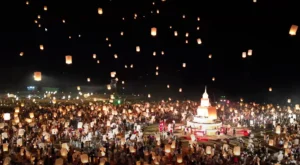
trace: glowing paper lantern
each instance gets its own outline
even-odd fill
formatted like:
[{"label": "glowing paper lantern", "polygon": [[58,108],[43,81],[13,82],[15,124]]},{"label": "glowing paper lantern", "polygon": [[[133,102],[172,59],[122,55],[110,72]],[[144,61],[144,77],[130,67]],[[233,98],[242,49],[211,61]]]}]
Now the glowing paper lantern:
[{"label": "glowing paper lantern", "polygon": [[140,52],[140,46],[136,46],[136,52]]},{"label": "glowing paper lantern", "polygon": [[111,85],[107,85],[107,89],[110,90],[111,90]]},{"label": "glowing paper lantern", "polygon": [[288,143],[287,140],[284,144],[283,148],[288,148]]},{"label": "glowing paper lantern", "polygon": [[148,98],[151,98],[151,94],[148,94]]},{"label": "glowing paper lantern", "polygon": [[249,55],[247,56],[252,56],[252,49],[249,49],[247,54]]},{"label": "glowing paper lantern", "polygon": [[268,146],[273,146],[274,144],[274,140],[272,139],[270,139],[268,144],[270,145]]},{"label": "glowing paper lantern", "polygon": [[131,153],[135,153],[136,151],[136,150],[132,145],[131,147],[130,145],[129,150]]},{"label": "glowing paper lantern", "polygon": [[62,157],[66,157],[68,153],[67,149],[64,148],[63,147],[60,151]]},{"label": "glowing paper lantern", "polygon": [[269,92],[272,92],[272,88],[270,86],[269,88]]},{"label": "glowing paper lantern", "polygon": [[215,77],[212,77],[212,81],[215,81]]},{"label": "glowing paper lantern", "polygon": [[29,117],[32,118],[34,118],[34,113],[32,111],[30,114],[29,112]]},{"label": "glowing paper lantern", "polygon": [[156,52],[154,50],[153,55],[154,56],[156,56]]},{"label": "glowing paper lantern", "polygon": [[47,6],[44,6],[44,11],[47,11],[48,10]]},{"label": "glowing paper lantern", "polygon": [[80,91],[81,90],[80,86],[77,86],[77,90]]},{"label": "glowing paper lantern", "polygon": [[6,122],[7,121],[11,119],[10,113],[4,113],[3,118]]},{"label": "glowing paper lantern", "polygon": [[178,36],[178,32],[176,31],[174,31],[174,36]]},{"label": "glowing paper lantern", "polygon": [[40,50],[44,50],[44,46],[42,45],[38,46],[40,47]]},{"label": "glowing paper lantern", "polygon": [[8,150],[9,143],[8,145],[8,143],[4,143],[3,146],[3,152],[7,152]]},{"label": "glowing paper lantern", "polygon": [[291,103],[291,99],[288,99],[287,102],[290,103]]},{"label": "glowing paper lantern", "polygon": [[188,37],[189,35],[189,33],[186,33],[185,36]]},{"label": "glowing paper lantern", "polygon": [[113,78],[116,76],[116,72],[114,71],[110,73],[112,79]]},{"label": "glowing paper lantern", "polygon": [[102,8],[98,8],[98,14],[101,15],[103,14],[103,9]]},{"label": "glowing paper lantern", "polygon": [[280,134],[281,132],[281,127],[282,126],[278,125],[277,124],[275,132],[276,134]]},{"label": "glowing paper lantern", "polygon": [[93,58],[96,59],[97,55],[95,54],[93,54]]},{"label": "glowing paper lantern", "polygon": [[182,88],[179,88],[179,92],[182,92]]},{"label": "glowing paper lantern", "polygon": [[202,42],[200,38],[198,38],[197,41],[198,44],[202,44]]},{"label": "glowing paper lantern", "polygon": [[152,29],[151,27],[151,34],[152,36],[156,36],[157,34],[157,28],[153,27]]},{"label": "glowing paper lantern", "polygon": [[161,51],[161,55],[164,55],[164,51]]},{"label": "glowing paper lantern", "polygon": [[170,85],[167,85],[167,88],[170,88]]},{"label": "glowing paper lantern", "polygon": [[166,153],[170,153],[171,151],[171,145],[167,144],[165,146],[165,151]]},{"label": "glowing paper lantern", "polygon": [[89,158],[87,154],[83,154],[79,157],[81,158],[81,162],[84,163],[88,163],[89,162]]},{"label": "glowing paper lantern", "polygon": [[72,64],[72,56],[71,55],[67,55],[66,57],[65,55],[66,64],[69,64],[67,65]]},{"label": "glowing paper lantern", "polygon": [[289,34],[293,36],[296,35],[298,27],[297,25],[292,25],[290,29]]},{"label": "glowing paper lantern", "polygon": [[212,58],[212,54],[209,54],[208,58],[211,59]]},{"label": "glowing paper lantern", "polygon": [[20,52],[20,56],[23,56],[24,54],[24,52]]},{"label": "glowing paper lantern", "polygon": [[246,52],[243,52],[242,54],[242,58],[246,58],[247,56]]},{"label": "glowing paper lantern", "polygon": [[183,63],[182,66],[184,69],[186,67],[186,63]]},{"label": "glowing paper lantern", "polygon": [[235,156],[240,156],[241,152],[241,150],[240,146],[235,146],[233,152]]},{"label": "glowing paper lantern", "polygon": [[90,78],[87,78],[87,82],[90,82]]},{"label": "glowing paper lantern", "polygon": [[206,154],[210,155],[212,151],[211,148],[211,146],[206,146]]},{"label": "glowing paper lantern", "polygon": [[34,80],[37,81],[41,81],[42,79],[42,73],[40,72],[34,72]]},{"label": "glowing paper lantern", "polygon": [[155,73],[157,77],[159,74],[160,73],[156,71]]}]

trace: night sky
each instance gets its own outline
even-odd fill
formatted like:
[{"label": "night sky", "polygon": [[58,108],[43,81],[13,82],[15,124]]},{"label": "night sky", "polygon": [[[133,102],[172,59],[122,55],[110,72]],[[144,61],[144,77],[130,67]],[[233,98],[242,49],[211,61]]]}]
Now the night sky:
[{"label": "night sky", "polygon": [[[153,98],[163,96],[174,97],[183,96],[184,98],[201,97],[206,84],[208,88],[208,94],[216,96],[225,95],[234,99],[243,98],[247,101],[274,101],[280,99],[284,101],[289,98],[296,102],[300,102],[297,97],[300,91],[299,67],[300,43],[299,34],[292,36],[288,34],[292,25],[300,25],[299,13],[296,4],[291,1],[283,1],[259,0],[255,3],[251,0],[227,1],[186,1],[172,0],[160,1],[138,0],[122,1],[124,0],[82,1],[31,0],[27,6],[25,0],[12,1],[2,4],[1,44],[0,51],[1,57],[0,64],[1,74],[0,85],[1,93],[9,89],[25,90],[26,85],[55,86],[60,88],[82,86],[103,86],[110,83],[110,71],[116,71],[119,82],[125,81],[125,90],[130,93],[151,94]],[[41,71],[44,79],[40,82],[33,82],[33,71]],[[73,55],[73,65],[65,65],[65,55]],[[253,50],[253,55],[242,59],[242,52],[247,52],[249,48]],[[152,27],[157,27],[157,36],[153,37],[150,33]],[[98,8],[103,8],[103,15],[98,15]],[[38,48],[41,43],[45,46],[43,52]],[[155,76],[156,66],[159,66],[159,75]],[[141,51],[136,53],[136,46],[140,46]],[[202,40],[202,44],[197,44],[198,37]],[[174,31],[178,31],[178,36],[174,37]],[[91,83],[87,82],[87,77],[91,77]],[[97,55],[97,59],[92,58],[93,53]],[[114,54],[118,54],[118,59],[114,59]],[[182,68],[182,63],[186,63],[186,68]],[[272,92],[267,91],[269,87],[273,88]],[[178,88],[182,88],[183,92],[179,93]],[[19,52],[24,52],[22,58]],[[212,53],[212,59],[207,57]],[[172,87],[167,89],[167,83]],[[189,32],[188,38],[184,35]],[[151,55],[156,51],[156,56]],[[165,55],[160,55],[163,50]],[[96,64],[99,59],[101,64]],[[129,68],[132,63],[134,68]],[[211,81],[214,76],[216,81]],[[47,11],[43,10],[47,5]]]}]

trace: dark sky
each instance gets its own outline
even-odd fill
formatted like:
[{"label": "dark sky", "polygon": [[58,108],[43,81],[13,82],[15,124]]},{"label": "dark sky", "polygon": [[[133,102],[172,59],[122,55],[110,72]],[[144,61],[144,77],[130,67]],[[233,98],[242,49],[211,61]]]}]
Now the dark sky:
[{"label": "dark sky", "polygon": [[[117,76],[120,81],[124,80],[130,89],[138,92],[151,93],[155,98],[155,92],[173,95],[183,95],[188,98],[192,95],[201,96],[205,84],[211,93],[258,101],[268,98],[280,98],[284,100],[289,97],[295,98],[300,90],[298,69],[299,57],[299,34],[290,37],[289,32],[291,25],[300,25],[299,13],[296,4],[290,1],[257,0],[256,4],[249,0],[227,1],[184,1],[176,0],[156,1],[154,6],[150,0],[114,0],[92,1],[56,0],[30,1],[28,6],[24,0],[10,2],[6,2],[2,5],[1,42],[0,52],[1,56],[0,65],[1,72],[0,89],[5,89],[35,84],[32,77],[34,71],[41,71],[43,75],[42,85],[53,86],[102,85],[110,82],[110,71],[117,71]],[[73,65],[65,65],[65,55],[73,55]],[[253,49],[253,56],[242,59],[242,52]],[[156,27],[158,35],[154,38],[150,35],[150,27]],[[95,53],[100,61],[99,65],[91,55]],[[133,69],[124,69],[125,65],[135,64]],[[155,76],[155,66],[159,66],[159,76]],[[103,15],[98,15],[98,7],[103,8]],[[135,51],[136,45],[141,47],[140,54]],[[198,46],[196,38],[201,38],[202,44]],[[39,44],[44,44],[44,52],[39,49]],[[181,68],[184,62],[188,65],[185,69]],[[180,94],[178,90],[181,86],[184,92]],[[20,58],[19,53],[24,51],[24,56]],[[87,77],[91,78],[91,83],[86,82]],[[118,54],[119,59],[114,59],[114,54]],[[273,87],[273,92],[268,92],[269,87]],[[178,37],[174,37],[174,31],[178,32]],[[137,89],[147,84],[147,88]],[[47,6],[48,10],[44,12],[43,7]],[[153,51],[157,52],[156,56],[151,55]],[[164,56],[160,55],[161,50],[165,52]],[[212,77],[216,77],[216,81],[212,82]],[[133,19],[136,12],[138,19]],[[165,87],[170,83],[171,89]],[[38,20],[38,24],[34,24],[34,20]],[[155,14],[158,8],[160,14]],[[197,22],[197,16],[202,20]],[[119,34],[124,31],[124,37]],[[185,45],[185,39],[190,42]],[[207,58],[212,53],[212,59]],[[189,37],[184,36],[188,31]],[[184,20],[181,15],[187,16]],[[62,23],[63,18],[67,23]],[[112,47],[107,47],[110,42]],[[109,41],[104,40],[108,37]]]}]

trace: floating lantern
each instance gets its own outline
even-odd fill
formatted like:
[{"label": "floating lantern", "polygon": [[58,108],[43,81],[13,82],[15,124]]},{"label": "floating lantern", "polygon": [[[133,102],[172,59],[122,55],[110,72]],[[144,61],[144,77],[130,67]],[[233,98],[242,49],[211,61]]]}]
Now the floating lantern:
[{"label": "floating lantern", "polygon": [[80,91],[81,90],[80,86],[77,86],[77,90]]},{"label": "floating lantern", "polygon": [[186,63],[183,63],[182,66],[184,69],[186,67]]},{"label": "floating lantern", "polygon": [[9,121],[11,118],[10,113],[4,113],[3,118],[5,121]]},{"label": "floating lantern", "polygon": [[182,88],[179,88],[179,92],[182,92]]},{"label": "floating lantern", "polygon": [[34,80],[37,81],[41,81],[42,79],[42,73],[40,72],[34,72]]},{"label": "floating lantern", "polygon": [[19,107],[15,107],[15,113],[19,113],[20,112],[20,108]]},{"label": "floating lantern", "polygon": [[176,142],[174,141],[172,141],[171,148],[174,149],[176,148]]},{"label": "floating lantern", "polygon": [[247,56],[252,56],[252,49],[249,49],[247,53],[249,55]]},{"label": "floating lantern", "polygon": [[186,40],[185,43],[188,44],[188,40]]},{"label": "floating lantern", "polygon": [[103,14],[103,9],[102,8],[98,8],[98,14],[101,15]]},{"label": "floating lantern", "polygon": [[246,52],[243,52],[242,54],[242,58],[246,58],[247,56]]},{"label": "floating lantern", "polygon": [[157,28],[153,27],[152,29],[151,27],[151,34],[152,36],[156,36],[157,34]]},{"label": "floating lantern", "polygon": [[269,92],[272,92],[272,87],[269,87]]},{"label": "floating lantern", "polygon": [[32,112],[28,114],[30,115],[29,116],[31,119],[34,118],[34,113]]},{"label": "floating lantern", "polygon": [[20,52],[20,53],[21,58],[24,54],[24,52]]},{"label": "floating lantern", "polygon": [[47,11],[48,10],[47,6],[44,6],[44,11]]},{"label": "floating lantern", "polygon": [[292,25],[290,29],[289,34],[293,36],[296,35],[296,34],[298,27],[297,25]]},{"label": "floating lantern", "polygon": [[274,144],[274,140],[272,139],[270,139],[268,144],[270,145],[268,146],[273,146]]},{"label": "floating lantern", "polygon": [[210,155],[212,151],[211,146],[206,146],[206,154],[209,155]]},{"label": "floating lantern", "polygon": [[235,156],[240,156],[241,152],[241,150],[240,146],[234,146],[234,148],[233,152]]},{"label": "floating lantern", "polygon": [[212,58],[212,54],[209,54],[208,58],[211,59]]},{"label": "floating lantern", "polygon": [[156,52],[154,50],[153,55],[154,56],[156,56]]},{"label": "floating lantern", "polygon": [[136,46],[136,52],[140,52],[140,46]]},{"label": "floating lantern", "polygon": [[185,36],[188,37],[189,35],[189,33],[186,33]]},{"label": "floating lantern", "polygon": [[291,99],[288,99],[287,102],[290,103],[291,103]]},{"label": "floating lantern", "polygon": [[123,36],[124,34],[123,30],[122,32],[121,30],[120,35]]},{"label": "floating lantern", "polygon": [[89,158],[87,154],[83,154],[79,157],[81,158],[81,162],[84,164],[89,162]]},{"label": "floating lantern", "polygon": [[157,77],[159,74],[159,72],[157,71],[155,73]]},{"label": "floating lantern", "polygon": [[215,81],[215,77],[212,77],[212,81]]},{"label": "floating lantern", "polygon": [[165,151],[166,153],[170,153],[171,151],[171,145],[167,144],[165,146]]},{"label": "floating lantern", "polygon": [[164,55],[164,51],[161,51],[161,55]]},{"label": "floating lantern", "polygon": [[7,152],[8,150],[9,143],[8,145],[8,143],[4,143],[3,146],[3,152]]},{"label": "floating lantern", "polygon": [[170,85],[167,85],[167,88],[170,88]]},{"label": "floating lantern", "polygon": [[288,148],[288,143],[287,140],[284,144],[283,148]]},{"label": "floating lantern", "polygon": [[156,70],[159,70],[159,68],[160,67],[156,66]]},{"label": "floating lantern", "polygon": [[148,98],[151,98],[151,94],[148,94]]},{"label": "floating lantern", "polygon": [[282,126],[278,125],[277,124],[275,132],[276,134],[280,134],[281,132],[281,127]]},{"label": "floating lantern", "polygon": [[200,38],[198,38],[197,41],[198,44],[202,44],[202,42]]},{"label": "floating lantern", "polygon": [[178,32],[176,31],[174,31],[174,36],[178,36]]},{"label": "floating lantern", "polygon": [[116,72],[114,71],[110,73],[112,79],[113,78],[116,76]]},{"label": "floating lantern", "polygon": [[44,50],[44,46],[42,45],[38,46],[40,47],[40,50]]},{"label": "floating lantern", "polygon": [[87,78],[87,82],[90,82],[90,78]]},{"label": "floating lantern", "polygon": [[72,64],[72,56],[71,55],[67,55],[66,57],[65,55],[66,64],[69,64],[67,65]]},{"label": "floating lantern", "polygon": [[60,151],[62,157],[66,157],[68,153],[67,149],[64,148],[63,147]]},{"label": "floating lantern", "polygon": [[197,17],[197,21],[200,21],[200,17]]},{"label": "floating lantern", "polygon": [[135,153],[136,151],[136,150],[132,145],[131,147],[130,145],[129,150],[131,153]]},{"label": "floating lantern", "polygon": [[97,55],[95,54],[93,54],[93,58],[96,59]]},{"label": "floating lantern", "polygon": [[107,89],[110,90],[111,90],[111,85],[107,85]]},{"label": "floating lantern", "polygon": [[101,63],[100,62],[100,60],[97,60],[97,64]]}]

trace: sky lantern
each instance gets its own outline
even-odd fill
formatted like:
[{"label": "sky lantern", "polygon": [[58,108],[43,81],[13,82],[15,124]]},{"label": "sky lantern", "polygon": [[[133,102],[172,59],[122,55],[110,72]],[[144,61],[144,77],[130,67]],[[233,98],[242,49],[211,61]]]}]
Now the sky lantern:
[{"label": "sky lantern", "polygon": [[258,0],[253,0],[253,3],[256,3],[257,1]]},{"label": "sky lantern", "polygon": [[114,54],[114,58],[117,59],[118,57],[118,55],[116,54]]},{"label": "sky lantern", "polygon": [[181,154],[178,154],[177,157],[177,163],[181,164],[183,162],[183,158]]},{"label": "sky lantern", "polygon": [[197,17],[197,21],[200,21],[200,17]]},{"label": "sky lantern", "polygon": [[120,34],[122,37],[124,34],[124,32],[122,30]]},{"label": "sky lantern", "polygon": [[282,126],[278,125],[277,124],[275,132],[276,134],[280,134],[281,132],[281,127]]},{"label": "sky lantern", "polygon": [[116,76],[116,72],[114,71],[110,73],[112,79],[113,78]]},{"label": "sky lantern", "polygon": [[215,81],[215,77],[212,77],[212,81]]},{"label": "sky lantern", "polygon": [[44,50],[44,46],[42,44],[38,47],[40,47],[40,50]]},{"label": "sky lantern", "polygon": [[179,88],[179,92],[182,92],[182,88]]},{"label": "sky lantern", "polygon": [[178,36],[178,32],[176,31],[174,31],[174,36]]},{"label": "sky lantern", "polygon": [[292,25],[290,29],[289,34],[292,36],[296,35],[296,34],[298,27],[297,25]]},{"label": "sky lantern", "polygon": [[200,30],[200,27],[199,26],[195,29]]},{"label": "sky lantern", "polygon": [[108,39],[110,38],[106,37],[106,41],[110,40]]},{"label": "sky lantern", "polygon": [[71,63],[72,65],[72,56],[71,55],[67,55],[66,57],[65,55],[66,64],[70,65]]},{"label": "sky lantern", "polygon": [[198,38],[197,41],[198,44],[202,44],[202,42],[200,38]]},{"label": "sky lantern", "polygon": [[87,82],[90,82],[91,81],[90,78],[87,78]]},{"label": "sky lantern", "polygon": [[100,62],[100,60],[97,60],[97,64],[101,63]]},{"label": "sky lantern", "polygon": [[164,51],[161,51],[161,55],[164,55]]},{"label": "sky lantern", "polygon": [[290,103],[291,103],[291,99],[288,99],[287,102]]},{"label": "sky lantern", "polygon": [[182,18],[185,19],[185,15],[183,15]]},{"label": "sky lantern", "polygon": [[156,70],[159,70],[159,66],[156,66]]},{"label": "sky lantern", "polygon": [[154,56],[156,56],[156,52],[154,50],[153,55]]},{"label": "sky lantern", "polygon": [[39,15],[36,17],[39,19],[42,17]]},{"label": "sky lantern", "polygon": [[96,59],[97,55],[95,54],[93,54],[93,58]]},{"label": "sky lantern", "polygon": [[148,94],[148,98],[151,98],[151,94]]},{"label": "sky lantern", "polygon": [[29,5],[29,1],[26,1],[26,5]]},{"label": "sky lantern", "polygon": [[186,67],[186,63],[183,63],[182,66],[184,69]]},{"label": "sky lantern", "polygon": [[170,85],[168,83],[167,88],[170,88]]},{"label": "sky lantern", "polygon": [[11,118],[10,113],[4,113],[3,118],[5,121],[9,121]]},{"label": "sky lantern", "polygon": [[247,53],[249,55],[247,56],[252,56],[252,49],[249,49]]},{"label": "sky lantern", "polygon": [[140,52],[140,46],[136,46],[136,52]]},{"label": "sky lantern", "polygon": [[103,9],[102,8],[98,8],[98,14],[101,15],[103,14]]},{"label": "sky lantern", "polygon": [[20,52],[20,56],[23,56],[24,54],[24,52]]},{"label": "sky lantern", "polygon": [[62,22],[65,23],[66,22],[63,18]]},{"label": "sky lantern", "polygon": [[269,87],[269,92],[272,92],[272,87]]},{"label": "sky lantern", "polygon": [[208,58],[211,59],[212,58],[212,54],[209,54]]},{"label": "sky lantern", "polygon": [[133,68],[135,66],[132,64],[131,63],[130,68]]},{"label": "sky lantern", "polygon": [[233,154],[236,156],[240,156],[241,152],[241,150],[240,146],[234,146]]},{"label": "sky lantern", "polygon": [[81,90],[80,86],[77,86],[77,90],[80,91]]},{"label": "sky lantern", "polygon": [[187,37],[189,37],[189,33],[188,32],[184,35]]},{"label": "sky lantern", "polygon": [[125,65],[124,67],[127,68],[129,66]]},{"label": "sky lantern", "polygon": [[37,81],[41,81],[42,79],[42,73],[40,72],[34,72],[34,80]]},{"label": "sky lantern", "polygon": [[205,150],[207,155],[210,155],[212,151],[211,150],[211,146],[206,146],[206,150]]},{"label": "sky lantern", "polygon": [[122,84],[125,84],[125,81],[122,81]]},{"label": "sky lantern", "polygon": [[157,34],[157,28],[153,27],[151,29],[151,36],[156,36]]},{"label": "sky lantern", "polygon": [[48,10],[47,6],[44,6],[44,11],[47,11]]},{"label": "sky lantern", "polygon": [[185,43],[188,44],[188,40],[185,40]]},{"label": "sky lantern", "polygon": [[159,72],[157,70],[155,74],[156,74],[157,77],[159,74]]},{"label": "sky lantern", "polygon": [[242,54],[242,58],[246,58],[247,56],[246,52],[243,52]]},{"label": "sky lantern", "polygon": [[107,85],[107,90],[111,90],[111,85]]}]

